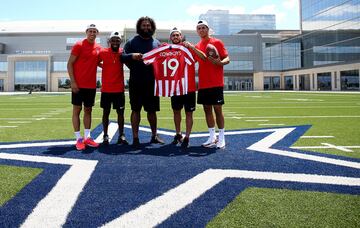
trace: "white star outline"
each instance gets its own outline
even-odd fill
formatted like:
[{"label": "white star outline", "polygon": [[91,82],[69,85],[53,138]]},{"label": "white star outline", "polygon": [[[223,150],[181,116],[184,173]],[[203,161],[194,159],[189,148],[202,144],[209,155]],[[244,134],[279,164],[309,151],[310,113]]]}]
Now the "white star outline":
[{"label": "white star outline", "polygon": [[[219,169],[208,169],[174,188],[107,223],[102,227],[153,227],[161,223],[180,210],[185,207],[226,178],[237,178],[261,180],[266,180],[294,182],[349,186],[360,186],[360,178],[341,176],[334,176],[298,173],[290,173],[268,172],[241,170]],[[80,194],[96,168],[97,160],[90,160],[28,155],[9,153],[0,153],[0,159],[37,162],[44,163],[70,165],[70,167],[51,190],[36,206],[20,227],[60,227],[65,224],[66,220],[77,200]],[[296,152],[282,149],[275,149],[271,147],[283,139],[297,128],[295,127],[285,127],[283,128],[277,128],[250,130],[227,131],[225,135],[236,135],[249,134],[268,133],[270,134],[246,148],[251,151],[266,153],[329,164],[351,168],[360,169],[360,162],[349,161]],[[62,141],[58,142],[45,142],[18,144],[19,143],[0,145],[0,149],[4,149],[61,145],[72,145],[75,141]],[[158,134],[173,136],[173,132],[162,130],[158,130]],[[201,133],[194,133],[190,137],[207,137],[209,134]],[[140,131],[150,132],[150,128],[140,127]],[[130,128],[129,124],[124,126]]]}]

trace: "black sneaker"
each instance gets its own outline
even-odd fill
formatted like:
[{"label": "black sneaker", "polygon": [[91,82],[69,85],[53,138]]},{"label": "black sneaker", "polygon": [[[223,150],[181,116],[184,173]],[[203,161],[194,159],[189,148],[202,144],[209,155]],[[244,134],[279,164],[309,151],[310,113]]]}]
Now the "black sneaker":
[{"label": "black sneaker", "polygon": [[104,135],[103,138],[103,143],[101,144],[108,145],[109,145],[109,136],[108,135]]},{"label": "black sneaker", "polygon": [[150,143],[159,144],[165,144],[165,142],[157,135],[153,136],[152,135]]},{"label": "black sneaker", "polygon": [[189,146],[189,138],[188,137],[184,137],[184,138],[181,144],[181,148],[182,150],[186,150]]},{"label": "black sneaker", "polygon": [[139,138],[133,138],[133,142],[132,146],[131,144],[132,148],[137,149],[141,148],[140,147],[140,145]]},{"label": "black sneaker", "polygon": [[182,143],[182,140],[183,138],[181,134],[176,134],[174,137],[174,139],[172,143],[173,144],[175,145],[179,143]]},{"label": "black sneaker", "polygon": [[128,145],[128,143],[126,139],[124,134],[122,134],[118,137],[117,144],[119,144]]}]

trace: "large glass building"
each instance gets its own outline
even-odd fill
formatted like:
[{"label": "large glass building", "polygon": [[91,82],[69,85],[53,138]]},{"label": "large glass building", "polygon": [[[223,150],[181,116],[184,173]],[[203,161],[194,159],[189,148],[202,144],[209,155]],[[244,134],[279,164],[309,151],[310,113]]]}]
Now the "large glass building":
[{"label": "large glass building", "polygon": [[235,34],[242,30],[275,30],[276,26],[275,15],[271,14],[230,14],[228,10],[208,10],[205,14],[201,14],[199,18],[201,20],[206,20],[209,24],[209,25],[214,31],[215,35],[228,35]]},{"label": "large glass building", "polygon": [[302,67],[309,67],[334,63],[341,63],[359,60],[360,58],[360,0],[319,0],[315,1],[309,0],[301,0],[300,2],[302,39]]}]

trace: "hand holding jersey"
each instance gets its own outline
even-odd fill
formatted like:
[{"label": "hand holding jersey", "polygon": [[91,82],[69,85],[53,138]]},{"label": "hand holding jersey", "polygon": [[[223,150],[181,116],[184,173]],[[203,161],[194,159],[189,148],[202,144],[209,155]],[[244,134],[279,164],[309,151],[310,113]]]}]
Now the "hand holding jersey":
[{"label": "hand holding jersey", "polygon": [[152,64],[153,66],[155,78],[154,91],[154,96],[161,96],[168,97],[176,95],[183,95],[188,93],[188,81],[189,75],[188,66],[193,65],[195,61],[191,53],[188,49],[181,45],[164,45],[143,55],[143,59],[145,64]]}]

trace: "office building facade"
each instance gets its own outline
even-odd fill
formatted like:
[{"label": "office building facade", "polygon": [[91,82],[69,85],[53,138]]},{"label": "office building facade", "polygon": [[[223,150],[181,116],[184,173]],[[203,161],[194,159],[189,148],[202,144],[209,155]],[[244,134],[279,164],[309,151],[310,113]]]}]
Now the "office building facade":
[{"label": "office building facade", "polygon": [[213,29],[215,35],[228,35],[235,34],[242,30],[275,30],[276,26],[275,15],[271,14],[230,14],[228,10],[208,10],[205,14],[201,14],[199,17],[200,20],[206,20],[211,28]]}]

